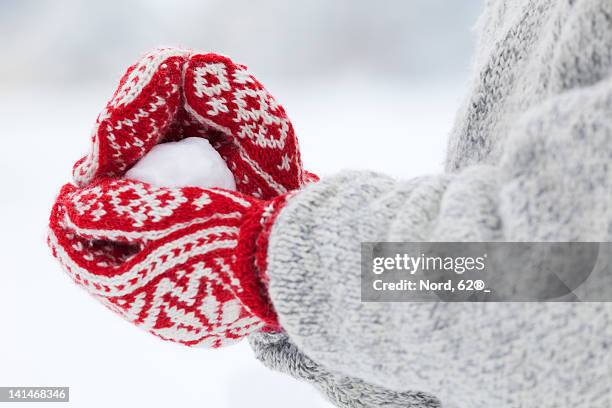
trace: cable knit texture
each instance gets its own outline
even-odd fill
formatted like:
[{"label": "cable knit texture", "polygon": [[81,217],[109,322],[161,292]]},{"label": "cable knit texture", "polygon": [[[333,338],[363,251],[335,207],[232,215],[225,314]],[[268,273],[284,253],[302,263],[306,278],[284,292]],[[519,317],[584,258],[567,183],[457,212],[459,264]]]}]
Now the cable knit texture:
[{"label": "cable knit texture", "polygon": [[612,303],[360,303],[360,243],[366,241],[612,241],[612,3],[608,0],[489,0],[479,23],[480,39],[471,89],[458,115],[449,143],[445,173],[401,181],[370,172],[345,172],[304,189],[281,212],[271,232],[268,261],[269,294],[286,335],[281,338],[258,334],[250,340],[258,356],[268,365],[315,384],[340,407],[404,406],[409,407],[437,406],[466,408],[495,407],[562,407],[609,408],[612,404]]}]

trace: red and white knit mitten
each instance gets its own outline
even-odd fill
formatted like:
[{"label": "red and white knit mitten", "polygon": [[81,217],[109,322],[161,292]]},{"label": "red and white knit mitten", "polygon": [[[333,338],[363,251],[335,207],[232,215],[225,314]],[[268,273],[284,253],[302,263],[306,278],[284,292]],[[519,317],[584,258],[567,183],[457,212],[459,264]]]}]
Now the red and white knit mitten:
[{"label": "red and white knit mitten", "polygon": [[234,175],[238,191],[264,199],[268,199],[300,187],[305,183],[318,180],[314,174],[303,171],[297,139],[292,125],[283,108],[247,70],[245,66],[235,63],[228,58],[217,54],[200,54],[178,49],[161,49],[145,55],[140,61],[128,68],[111,100],[99,115],[92,133],[92,147],[89,154],[75,164],[73,174],[77,186],[84,186],[101,177],[119,177],[158,143],[178,140],[192,136],[202,136],[209,140],[221,155]]},{"label": "red and white knit mitten", "polygon": [[[184,50],[164,49],[149,54],[128,69],[113,97],[99,116],[94,129],[90,153],[74,165],[74,184],[63,186],[52,211],[48,241],[53,254],[72,278],[103,303],[135,324],[164,339],[190,345],[217,347],[237,340],[261,328],[278,328],[278,323],[266,292],[264,275],[268,235],[275,218],[293,190],[318,179],[314,174],[303,171],[297,141],[292,126],[283,109],[245,67],[217,54],[199,54]],[[157,143],[177,140],[191,136],[205,137],[217,149],[234,174],[238,192],[192,187],[175,188],[155,187],[143,182],[120,178]]]},{"label": "red and white knit mitten", "polygon": [[278,324],[263,283],[268,234],[275,216],[285,203],[286,194],[267,202],[238,193],[219,189],[183,188],[163,188],[132,180],[104,179],[82,189],[69,184],[62,189],[51,215],[49,242],[53,252],[73,279],[106,305],[134,323],[165,339],[189,345],[221,346],[264,327],[277,328]]}]

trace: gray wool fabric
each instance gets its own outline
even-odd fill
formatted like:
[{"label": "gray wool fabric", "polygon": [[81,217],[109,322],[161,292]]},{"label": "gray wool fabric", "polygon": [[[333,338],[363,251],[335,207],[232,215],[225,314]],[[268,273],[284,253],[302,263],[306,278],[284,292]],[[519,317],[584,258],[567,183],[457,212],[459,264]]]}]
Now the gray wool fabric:
[{"label": "gray wool fabric", "polygon": [[345,172],[320,181],[297,194],[282,211],[273,228],[268,251],[269,293],[284,331],[280,334],[257,333],[250,340],[258,358],[268,366],[312,383],[340,407],[540,407],[612,407],[612,303],[361,303],[360,298],[360,243],[371,241],[612,241],[612,0],[502,0],[488,1],[479,23],[480,38],[471,89],[459,113],[449,140],[445,173],[401,181],[373,172]]}]

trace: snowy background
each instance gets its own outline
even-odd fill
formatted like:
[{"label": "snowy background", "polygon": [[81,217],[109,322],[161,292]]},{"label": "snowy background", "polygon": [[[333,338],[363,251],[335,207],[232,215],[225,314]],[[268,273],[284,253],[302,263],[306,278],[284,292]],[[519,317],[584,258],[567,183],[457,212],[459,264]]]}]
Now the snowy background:
[{"label": "snowy background", "polygon": [[0,204],[0,249],[2,278],[0,284],[0,386],[70,386],[72,407],[144,406],[217,407],[330,407],[310,386],[264,368],[254,358],[246,342],[221,350],[190,349],[163,342],[137,329],[105,309],[69,281],[51,257],[45,243],[45,229],[50,206],[61,184],[69,180],[72,163],[87,151],[91,127],[99,110],[113,91],[123,70],[147,50],[164,44],[221,52],[248,66],[287,109],[297,131],[307,168],[324,176],[345,168],[372,169],[405,178],[441,171],[447,135],[466,87],[474,38],[471,29],[480,10],[480,0],[392,0],[381,2],[354,0],[311,0],[306,2],[193,0],[179,2],[155,0],[90,2],[73,0],[42,1],[0,0],[0,184],[4,187]]}]

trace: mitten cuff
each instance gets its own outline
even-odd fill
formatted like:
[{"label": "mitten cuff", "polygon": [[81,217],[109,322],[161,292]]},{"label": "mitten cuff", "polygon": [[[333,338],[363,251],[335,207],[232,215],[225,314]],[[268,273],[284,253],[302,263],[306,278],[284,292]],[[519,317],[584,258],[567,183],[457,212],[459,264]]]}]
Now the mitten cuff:
[{"label": "mitten cuff", "polygon": [[268,295],[266,270],[267,266],[267,250],[270,233],[275,220],[281,209],[285,206],[287,199],[291,194],[285,194],[267,202],[263,202],[252,211],[246,214],[239,235],[238,244],[236,248],[234,267],[234,273],[241,291],[235,294],[246,308],[254,315],[261,319],[266,325],[267,329],[274,331],[280,330],[280,326],[272,303]]}]

